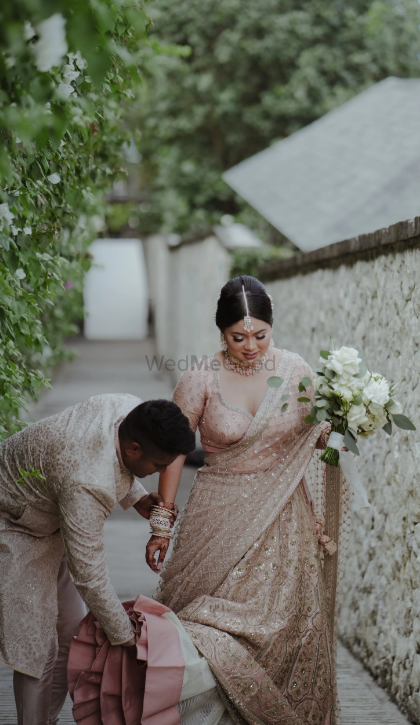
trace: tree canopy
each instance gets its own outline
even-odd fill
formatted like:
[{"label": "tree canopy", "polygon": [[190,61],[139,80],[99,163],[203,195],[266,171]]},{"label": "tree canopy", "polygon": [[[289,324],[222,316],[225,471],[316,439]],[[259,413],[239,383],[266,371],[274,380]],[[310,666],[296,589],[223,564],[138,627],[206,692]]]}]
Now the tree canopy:
[{"label": "tree canopy", "polygon": [[142,132],[143,181],[150,194],[150,206],[146,204],[140,217],[142,230],[153,231],[160,227],[172,231],[197,230],[219,220],[222,214],[244,215],[245,206],[220,178],[224,170],[306,125],[376,82],[390,75],[410,77],[420,75],[420,6],[417,0],[260,0],[225,0],[218,4],[210,0],[156,0],[152,13],[154,25],[151,33],[163,43],[184,46],[184,57],[158,57],[152,65],[149,82],[141,87],[135,118]]}]

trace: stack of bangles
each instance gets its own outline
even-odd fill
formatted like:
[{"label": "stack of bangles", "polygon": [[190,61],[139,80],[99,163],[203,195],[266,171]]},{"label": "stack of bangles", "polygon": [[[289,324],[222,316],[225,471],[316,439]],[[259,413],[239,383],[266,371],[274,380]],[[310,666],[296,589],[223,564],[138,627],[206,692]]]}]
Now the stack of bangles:
[{"label": "stack of bangles", "polygon": [[161,506],[152,506],[150,518],[151,534],[155,536],[171,539],[173,534],[170,525],[171,519],[173,515],[173,512]]}]

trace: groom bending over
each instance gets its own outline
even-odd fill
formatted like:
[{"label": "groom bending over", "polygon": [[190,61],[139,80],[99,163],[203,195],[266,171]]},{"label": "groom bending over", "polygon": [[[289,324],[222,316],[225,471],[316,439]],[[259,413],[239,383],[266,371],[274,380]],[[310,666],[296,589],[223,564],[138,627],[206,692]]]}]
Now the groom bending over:
[{"label": "groom bending over", "polygon": [[152,505],[162,502],[158,493],[149,494],[137,479],[165,469],[179,455],[185,455],[195,448],[194,436],[185,417],[174,403],[163,400],[144,402],[131,395],[110,394],[97,396],[28,427],[6,440],[0,447],[0,662],[14,669],[14,688],[19,725],[55,725],[67,693],[67,661],[71,638],[78,633],[78,624],[85,615],[84,601],[105,631],[112,644],[130,644],[133,635],[130,621],[109,579],[103,540],[103,525],[118,501],[124,510],[132,506],[145,518],[149,518]]}]

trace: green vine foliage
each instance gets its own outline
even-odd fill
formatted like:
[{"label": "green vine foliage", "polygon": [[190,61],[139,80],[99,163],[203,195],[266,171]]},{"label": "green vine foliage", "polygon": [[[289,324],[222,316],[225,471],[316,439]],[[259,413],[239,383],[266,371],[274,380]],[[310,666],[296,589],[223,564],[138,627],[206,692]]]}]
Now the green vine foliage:
[{"label": "green vine foliage", "polygon": [[23,427],[18,412],[26,406],[29,397],[35,398],[42,386],[48,386],[47,373],[64,354],[63,339],[74,330],[74,321],[81,317],[83,275],[91,264],[87,247],[103,226],[104,194],[124,171],[122,163],[124,147],[133,141],[123,129],[124,109],[141,77],[139,72],[152,52],[147,36],[149,21],[141,0],[16,0],[2,3],[0,10],[0,299],[0,440]]}]

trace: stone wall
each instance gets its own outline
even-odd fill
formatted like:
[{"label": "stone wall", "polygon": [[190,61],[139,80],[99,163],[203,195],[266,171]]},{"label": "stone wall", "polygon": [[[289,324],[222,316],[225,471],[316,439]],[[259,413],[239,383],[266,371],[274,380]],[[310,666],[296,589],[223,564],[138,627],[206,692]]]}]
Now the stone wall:
[{"label": "stone wall", "polygon": [[371,508],[354,512],[346,575],[341,594],[340,634],[343,640],[390,693],[401,709],[416,723],[420,723],[420,433],[420,217],[374,233],[353,239],[292,259],[264,266],[261,276],[274,298],[275,308],[274,338],[277,346],[298,352],[313,366],[317,365],[319,349],[329,348],[331,334],[335,346],[353,346],[364,352],[369,369],[382,373],[392,382],[407,377],[400,387],[398,396],[404,411],[417,425],[418,431],[409,433],[397,429],[391,439],[383,432],[360,443],[359,469],[371,503]]}]

